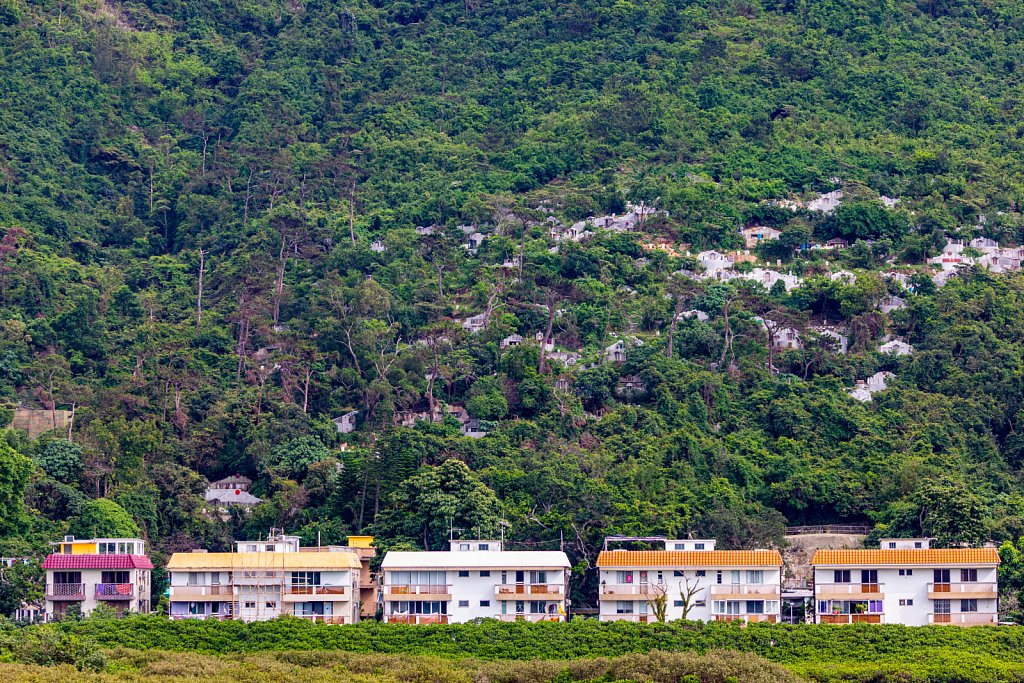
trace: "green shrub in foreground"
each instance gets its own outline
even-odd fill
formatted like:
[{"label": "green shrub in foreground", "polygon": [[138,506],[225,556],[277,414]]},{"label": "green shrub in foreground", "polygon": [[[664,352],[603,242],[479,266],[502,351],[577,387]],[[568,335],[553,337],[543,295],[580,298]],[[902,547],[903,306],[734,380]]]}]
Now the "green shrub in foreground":
[{"label": "green shrub in foreground", "polygon": [[153,616],[113,620],[90,620],[58,626],[64,632],[91,638],[103,646],[139,649],[160,649],[218,654],[281,650],[338,650],[367,653],[404,654],[426,654],[455,659],[469,657],[485,660],[528,659],[570,659],[584,657],[608,657],[655,650],[705,652],[726,649],[754,653],[779,663],[822,662],[869,662],[925,659],[928,652],[981,653],[1000,661],[1024,664],[1024,629],[1009,627],[907,627],[895,625],[826,626],[754,624],[744,627],[737,624],[685,622],[652,625],[582,621],[567,623],[507,623],[492,621],[471,625],[406,626],[366,622],[350,626],[322,626],[291,618],[255,623],[200,621],[175,621]]},{"label": "green shrub in foreground", "polygon": [[146,683],[157,681],[164,683],[201,680],[205,683],[305,683],[309,681],[324,683],[578,683],[586,682],[703,683],[798,683],[801,679],[782,667],[751,654],[731,652],[715,652],[704,655],[689,653],[666,653],[632,654],[617,658],[580,659],[567,661],[509,661],[487,662],[470,659],[456,661],[424,656],[364,654],[337,652],[272,652],[233,656],[217,656],[157,651],[116,650],[111,655],[110,672],[85,678],[79,672],[67,677],[65,668],[18,667],[0,664],[0,679],[7,683],[62,683],[66,681],[105,683],[128,680]]}]

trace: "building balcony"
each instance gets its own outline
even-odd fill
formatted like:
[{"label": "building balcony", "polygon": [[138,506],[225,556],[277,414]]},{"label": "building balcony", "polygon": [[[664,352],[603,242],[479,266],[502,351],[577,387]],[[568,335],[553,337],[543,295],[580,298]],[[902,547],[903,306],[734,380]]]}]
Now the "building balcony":
[{"label": "building balcony", "polygon": [[202,620],[225,621],[231,620],[233,618],[231,614],[170,614],[168,619],[175,620]]},{"label": "building balcony", "polygon": [[296,614],[295,617],[301,619],[315,623],[334,625],[344,625],[352,622],[344,616],[330,615],[310,615]]},{"label": "building balcony", "polygon": [[182,586],[171,586],[170,588],[171,600],[182,601],[208,601],[212,598],[231,597],[234,591],[230,585]]},{"label": "building balcony", "polygon": [[780,586],[776,584],[717,584],[711,586],[711,594],[714,599],[742,599],[757,598],[771,600],[779,600],[781,596]]},{"label": "building balcony", "polygon": [[996,599],[998,595],[998,588],[995,582],[961,582],[959,583],[931,583],[927,584],[929,599]]},{"label": "building balcony", "polygon": [[516,614],[502,614],[498,616],[499,620],[503,622],[515,622],[519,621],[535,623],[545,621],[557,622],[565,620],[562,615],[540,614]]},{"label": "building balcony", "polygon": [[495,587],[495,595],[498,600],[564,600],[564,586],[553,584],[500,584]]},{"label": "building balcony", "polygon": [[57,583],[55,584],[47,584],[46,589],[46,599],[52,601],[81,601],[85,599],[85,585],[82,583]]},{"label": "building balcony", "polygon": [[387,585],[383,587],[383,600],[388,601],[405,601],[409,600],[428,601],[451,601],[451,585],[409,584],[407,585]]},{"label": "building balcony", "polygon": [[135,586],[131,583],[98,583],[95,589],[95,597],[99,600],[111,601],[124,600],[132,600],[135,596]]},{"label": "building balcony", "polygon": [[819,623],[826,624],[839,624],[866,623],[879,624],[884,623],[883,614],[870,614],[864,613],[862,614],[823,614],[819,615]]},{"label": "building balcony", "polygon": [[940,624],[966,626],[987,625],[994,625],[998,623],[998,615],[995,613],[979,612],[963,612],[959,613],[948,613],[944,614],[932,613],[929,614],[929,624]]},{"label": "building balcony", "polygon": [[670,590],[668,584],[634,583],[632,584],[602,584],[600,587],[600,595],[604,598],[609,599],[624,598],[626,599],[639,597],[646,598],[657,596]]},{"label": "building balcony", "polygon": [[815,587],[816,599],[821,600],[884,600],[884,584],[878,583],[818,583]]},{"label": "building balcony", "polygon": [[448,615],[440,614],[423,614],[419,615],[413,614],[390,614],[385,617],[386,623],[423,625],[436,624],[449,624]]},{"label": "building balcony", "polygon": [[288,585],[283,588],[282,595],[283,602],[328,601],[348,601],[350,592],[349,587],[345,586],[294,586]]},{"label": "building balcony", "polygon": [[600,621],[621,621],[637,623],[657,623],[657,618],[652,614],[622,614],[617,613],[613,614],[600,614]]},{"label": "building balcony", "polygon": [[714,621],[725,622],[733,622],[758,623],[762,622],[769,623],[776,623],[778,620],[778,615],[772,614],[713,614]]},{"label": "building balcony", "polygon": [[286,578],[282,572],[266,572],[266,575],[256,576],[247,576],[241,572],[235,572],[233,579],[233,583],[239,586],[243,585],[248,586],[267,586],[274,587],[285,583]]}]

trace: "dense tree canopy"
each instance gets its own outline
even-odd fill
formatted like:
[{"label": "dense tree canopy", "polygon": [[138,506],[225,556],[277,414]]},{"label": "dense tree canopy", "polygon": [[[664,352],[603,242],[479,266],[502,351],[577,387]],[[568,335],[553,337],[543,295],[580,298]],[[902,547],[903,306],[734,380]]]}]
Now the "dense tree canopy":
[{"label": "dense tree canopy", "polygon": [[[466,2],[155,0],[71,4],[41,0],[0,0],[0,418],[6,423],[18,408],[68,410],[72,425],[35,441],[9,430],[0,441],[0,546],[38,555],[63,533],[146,536],[157,555],[198,546],[225,550],[232,539],[282,527],[326,544],[371,531],[384,546],[442,547],[452,527],[491,535],[504,520],[510,547],[566,548],[576,566],[575,602],[592,601],[594,558],[604,535],[620,533],[715,536],[725,548],[779,545],[786,525],[860,521],[897,534],[934,534],[942,544],[1013,541],[1024,535],[1024,280],[968,267],[943,284],[924,262],[952,239],[989,238],[1007,247],[1024,242],[1021,97],[1024,8],[1015,2],[730,2]],[[736,272],[771,266],[801,279],[799,287],[691,278],[700,249],[743,250],[742,227],[777,227],[782,235],[741,255]],[[222,520],[202,500],[209,480],[246,475],[264,504]],[[642,203],[648,212],[631,231],[555,241],[551,229]],[[894,372],[888,389],[861,403],[847,395],[855,381]],[[842,189],[843,201],[831,214],[807,208],[817,194]],[[803,339],[800,348],[776,348],[771,340],[788,327]],[[889,338],[912,344],[912,356],[879,354]],[[808,248],[834,237],[852,243],[845,251]],[[354,411],[355,431],[340,433],[335,419]],[[850,353],[840,354],[829,326],[843,330]],[[899,296],[906,306],[882,314],[881,301]],[[605,351],[621,341],[623,358]]]}]

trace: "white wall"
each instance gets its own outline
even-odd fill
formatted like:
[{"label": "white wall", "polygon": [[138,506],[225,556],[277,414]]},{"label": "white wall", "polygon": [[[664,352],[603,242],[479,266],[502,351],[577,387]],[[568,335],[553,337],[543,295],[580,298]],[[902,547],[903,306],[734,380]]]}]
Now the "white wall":
[{"label": "white wall", "polygon": [[[195,583],[188,584],[189,571],[173,571],[170,578],[171,602],[237,602],[238,609],[235,617],[245,621],[259,621],[272,619],[283,614],[297,614],[293,602],[284,603],[282,587],[291,584],[291,571],[319,571],[321,586],[345,586],[349,589],[344,596],[333,596],[329,614],[347,617],[349,623],[358,620],[358,574],[349,569],[329,571],[312,569],[310,570],[283,570],[277,578],[261,578],[262,585],[257,586],[241,577],[243,569],[236,572],[239,576],[233,595],[211,596],[205,600],[176,596],[175,589],[190,586],[206,586],[213,585],[214,576],[218,578],[222,586],[231,586],[231,572],[196,571]],[[311,598],[310,601],[327,602],[322,599]],[[256,579],[247,579],[251,582]]]},{"label": "white wall", "polygon": [[[47,586],[54,583],[54,573],[59,572],[78,572],[81,576],[81,582],[84,586],[84,600],[64,603],[69,607],[73,604],[78,604],[83,614],[89,614],[101,604],[107,604],[114,608],[122,608],[126,611],[135,613],[149,611],[148,606],[151,596],[150,571],[138,569],[108,570],[95,569],[67,570],[47,570],[46,577]],[[96,585],[102,583],[103,571],[123,571],[128,573],[129,583],[132,583],[134,592],[131,600],[117,601],[101,601],[96,598]],[[46,612],[51,618],[55,613],[54,601],[46,600]],[[146,603],[147,609],[142,609],[142,603]]]},{"label": "white wall", "polygon": [[[445,581],[450,588],[451,600],[447,605],[449,622],[454,623],[466,622],[478,618],[500,618],[502,613],[502,602],[508,602],[507,614],[511,615],[515,614],[515,600],[504,601],[498,599],[497,587],[503,583],[516,584],[516,569],[508,568],[503,582],[501,569],[482,570],[478,569],[463,570],[469,574],[464,577],[459,576],[459,570],[445,570]],[[545,606],[552,603],[561,604],[564,610],[564,602],[567,580],[566,571],[561,568],[518,569],[524,572],[523,582],[530,584],[530,571],[546,571],[546,585],[561,586],[560,600],[546,600]],[[394,579],[394,571],[418,571],[414,569],[403,568],[399,570],[385,570],[383,579],[384,595],[388,595],[387,586],[397,585]],[[392,614],[392,601],[384,601],[385,615]],[[524,594],[526,616],[530,615],[529,594]],[[417,596],[411,595],[404,599],[416,602]],[[554,616],[559,616],[556,606]],[[419,571],[433,571],[425,568]],[[489,572],[489,576],[480,574]]]},{"label": "white wall", "polygon": [[[934,567],[878,567],[879,592],[883,593],[883,614],[882,623],[893,623],[915,626],[929,625],[929,614],[934,611],[933,601],[928,598],[928,585],[934,583]],[[815,568],[814,574],[816,591],[816,621],[820,623],[818,591],[835,583],[834,568]],[[997,570],[993,567],[977,569],[979,583],[997,583]],[[993,599],[978,599],[978,614],[997,612],[997,601]],[[951,614],[960,614],[960,598],[956,592],[950,592],[949,597]],[[960,567],[950,568],[950,583],[954,585],[961,584]],[[850,568],[852,584],[861,584],[860,568]],[[857,600],[857,594],[852,594],[849,599]],[[900,605],[900,600],[913,602]]]},{"label": "white wall", "polygon": [[[699,589],[692,599],[688,619],[706,621],[714,620],[715,589],[733,592],[750,591],[749,596],[740,600],[741,615],[746,614],[746,600],[765,601],[765,615],[780,616],[780,568],[760,567],[750,569],[762,572],[762,582],[756,585],[747,583],[747,569],[740,570],[739,584],[733,584],[732,568],[683,568],[677,569],[667,568],[633,567],[633,584],[623,584],[618,573],[622,571],[630,571],[630,568],[610,568],[600,570],[600,587],[599,617],[603,622],[622,619],[636,620],[637,615],[647,615],[653,622],[654,612],[649,599],[640,593],[640,571],[648,571],[648,583],[658,587],[664,587],[667,598],[666,620],[681,620],[684,609],[680,593],[688,584]],[[617,614],[618,603],[623,600],[615,596],[605,598],[604,591],[605,587],[631,585],[637,594],[633,599],[633,616]],[[718,574],[721,570],[723,583],[718,584]],[[775,595],[765,595],[768,591]]]}]

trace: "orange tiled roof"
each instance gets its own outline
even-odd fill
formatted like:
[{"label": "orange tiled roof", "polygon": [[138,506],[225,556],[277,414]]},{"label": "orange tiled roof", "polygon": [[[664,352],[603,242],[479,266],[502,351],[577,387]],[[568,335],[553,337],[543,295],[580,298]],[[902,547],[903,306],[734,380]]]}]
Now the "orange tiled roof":
[{"label": "orange tiled roof", "polygon": [[784,563],[778,550],[757,550],[747,551],[725,550],[663,551],[641,551],[614,550],[600,552],[596,566],[600,568],[613,567],[703,567],[780,566]]},{"label": "orange tiled roof", "polygon": [[815,551],[811,565],[854,565],[861,566],[884,565],[945,565],[998,564],[1000,559],[995,548],[954,548],[952,549],[824,549]]}]

